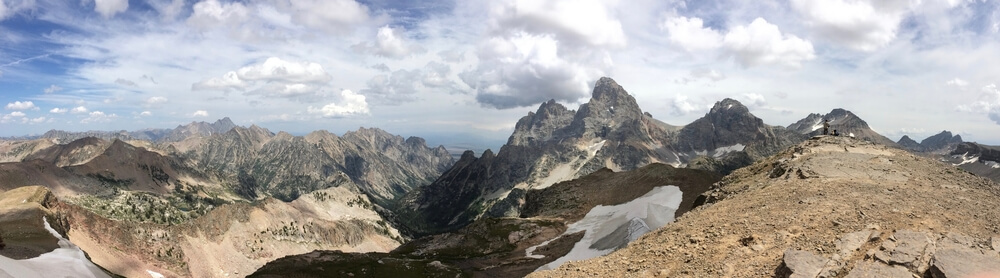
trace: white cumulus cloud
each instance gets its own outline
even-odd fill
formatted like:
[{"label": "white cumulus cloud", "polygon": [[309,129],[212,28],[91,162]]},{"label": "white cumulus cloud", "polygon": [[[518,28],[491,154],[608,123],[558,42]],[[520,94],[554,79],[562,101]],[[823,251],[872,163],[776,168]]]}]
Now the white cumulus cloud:
[{"label": "white cumulus cloud", "polygon": [[967,104],[958,106],[956,110],[972,113],[983,113],[987,114],[988,118],[995,122],[996,124],[1000,125],[1000,88],[995,84],[990,84],[981,88],[981,94],[977,101]]},{"label": "white cumulus cloud", "polygon": [[903,1],[902,6],[891,1],[867,0],[791,0],[791,7],[806,18],[806,24],[814,30],[821,37],[850,48],[862,51],[873,51],[888,44],[895,38],[905,14],[909,11],[909,6]]},{"label": "white cumulus cloud", "polygon": [[626,45],[626,37],[620,21],[614,16],[613,11],[618,2],[614,1],[584,0],[511,0],[497,2],[490,13],[495,23],[502,30],[520,30],[537,34],[548,34],[560,41],[572,44],[584,44],[596,46],[607,46],[622,47]]},{"label": "white cumulus cloud", "polygon": [[163,104],[169,101],[168,100],[168,99],[164,97],[160,96],[155,96],[148,98],[144,103],[148,106],[155,106]]},{"label": "white cumulus cloud", "polygon": [[304,62],[288,61],[272,56],[261,63],[249,65],[227,73],[221,77],[208,79],[192,84],[192,90],[215,90],[226,91],[235,90],[242,91],[248,95],[260,95],[268,97],[290,98],[302,101],[311,102],[324,95],[327,91],[323,88],[332,78],[320,64],[312,62]]},{"label": "white cumulus cloud", "polygon": [[232,89],[241,90],[246,88],[247,84],[241,80],[236,71],[231,71],[220,77],[216,77],[201,81],[192,85],[192,90],[230,90]]},{"label": "white cumulus cloud", "polygon": [[[552,99],[559,101],[574,102],[587,96],[593,82],[611,69],[610,58],[603,59],[608,53],[601,51],[594,51],[595,57],[561,57],[560,42],[550,35],[537,35],[521,32],[509,38],[495,37],[479,46],[478,52],[480,63],[476,69],[460,73],[463,82],[477,91],[476,99],[481,105],[501,109],[529,106]],[[594,58],[601,59],[594,62]]]},{"label": "white cumulus cloud", "polygon": [[68,110],[63,108],[54,108],[49,111],[49,112],[55,114],[63,114],[67,112],[68,112]]},{"label": "white cumulus cloud", "polygon": [[41,117],[39,117],[31,119],[30,118],[30,122],[34,124],[42,123],[47,122],[45,121],[49,119],[43,116]]},{"label": "white cumulus cloud", "polygon": [[270,57],[260,64],[251,65],[240,69],[236,72],[241,79],[246,80],[255,80],[285,82],[301,82],[305,83],[316,82],[325,82],[330,80],[331,76],[325,71],[321,65],[311,62],[298,62],[286,61],[277,57]]},{"label": "white cumulus cloud", "polygon": [[152,114],[152,112],[148,111],[143,111],[138,115],[143,116],[151,116]]},{"label": "white cumulus cloud", "polygon": [[203,110],[198,110],[193,113],[192,113],[191,117],[208,117],[209,115],[209,113],[207,111]]},{"label": "white cumulus cloud", "polygon": [[402,36],[403,30],[384,26],[378,29],[375,42],[360,43],[351,47],[357,52],[386,57],[400,59],[414,54],[426,53],[426,49]]},{"label": "white cumulus cloud", "polygon": [[341,99],[337,102],[331,103],[319,108],[308,107],[308,112],[314,114],[318,114],[324,117],[329,117],[334,118],[369,114],[370,112],[365,96],[354,93],[349,90],[343,90],[340,95]]},{"label": "white cumulus cloud", "polygon": [[6,109],[11,110],[16,110],[20,111],[27,110],[36,110],[40,109],[32,102],[30,101],[23,101],[25,102],[18,101],[14,101],[16,102],[9,103],[6,105]]},{"label": "white cumulus cloud", "polygon": [[81,114],[89,112],[87,111],[89,110],[85,107],[83,106],[79,106],[70,110],[70,113],[77,114]]},{"label": "white cumulus cloud", "polygon": [[345,33],[360,24],[367,22],[371,17],[368,7],[353,0],[272,0],[272,2],[277,9],[290,14],[293,22],[307,27],[325,31],[331,33]]},{"label": "white cumulus cloud", "polygon": [[118,117],[116,114],[107,114],[101,111],[94,111],[89,113],[87,117],[81,120],[81,123],[85,124],[92,123],[103,123],[110,122]]},{"label": "white cumulus cloud", "polygon": [[801,66],[802,62],[814,59],[815,55],[812,44],[794,35],[782,34],[778,27],[761,18],[757,18],[747,26],[738,26],[730,30],[724,38],[724,46],[728,48],[738,63],[745,67],[749,67],[761,65],[779,65],[791,68],[797,68]]},{"label": "white cumulus cloud", "polygon": [[703,26],[703,20],[697,17],[689,18],[681,16],[677,17],[670,17],[661,22],[660,28],[668,32],[670,42],[690,52],[716,49],[722,45],[723,37],[720,33],[707,27]]}]

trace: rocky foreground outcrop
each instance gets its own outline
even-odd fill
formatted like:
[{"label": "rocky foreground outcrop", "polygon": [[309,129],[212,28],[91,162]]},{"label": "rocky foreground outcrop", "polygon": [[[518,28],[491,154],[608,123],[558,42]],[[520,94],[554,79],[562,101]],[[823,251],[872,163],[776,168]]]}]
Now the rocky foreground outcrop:
[{"label": "rocky foreground outcrop", "polygon": [[996,210],[1000,200],[1000,185],[941,162],[911,154],[905,151],[847,137],[821,137],[815,137],[772,157],[736,171],[725,178],[704,195],[704,205],[680,217],[677,221],[644,236],[627,247],[609,255],[585,261],[568,263],[555,270],[532,273],[532,277],[917,277],[970,277],[975,274],[1000,275],[1000,211]]}]

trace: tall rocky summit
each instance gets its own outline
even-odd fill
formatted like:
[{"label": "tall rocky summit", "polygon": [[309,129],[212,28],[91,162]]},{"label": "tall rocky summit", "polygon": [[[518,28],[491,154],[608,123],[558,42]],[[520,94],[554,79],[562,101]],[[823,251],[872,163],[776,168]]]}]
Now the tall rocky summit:
[{"label": "tall rocky summit", "polygon": [[416,235],[435,233],[457,229],[483,216],[494,217],[518,215],[526,190],[545,188],[558,182],[574,179],[604,168],[619,171],[633,170],[651,163],[659,163],[680,166],[697,159],[701,165],[724,165],[715,167],[734,169],[752,162],[749,153],[762,158],[801,140],[801,136],[779,127],[768,126],[750,113],[746,107],[734,100],[728,99],[719,103],[703,118],[686,127],[672,126],[657,120],[640,109],[634,97],[612,79],[604,77],[596,82],[591,99],[575,112],[554,101],[549,101],[519,120],[507,143],[497,153],[487,150],[478,158],[471,152],[466,152],[456,164],[433,183],[412,192],[404,198],[398,211],[402,224]]}]

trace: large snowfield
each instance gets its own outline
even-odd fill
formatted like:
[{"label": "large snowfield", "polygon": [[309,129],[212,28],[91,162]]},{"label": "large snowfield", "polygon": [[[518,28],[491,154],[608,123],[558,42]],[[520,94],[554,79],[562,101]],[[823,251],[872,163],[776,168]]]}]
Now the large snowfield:
[{"label": "large snowfield", "polygon": [[64,238],[51,227],[47,220],[43,218],[45,229],[58,239],[59,248],[34,258],[22,260],[15,260],[4,256],[0,256],[0,278],[11,277],[23,278],[64,277],[83,277],[87,278],[110,277],[99,268],[87,259],[83,251],[68,240]]},{"label": "large snowfield", "polygon": [[[568,261],[583,260],[605,255],[625,246],[643,234],[661,227],[674,220],[674,214],[682,199],[682,193],[677,186],[661,186],[653,189],[643,196],[627,203],[611,206],[597,206],[591,209],[583,219],[570,225],[564,235],[585,231],[584,237],[574,245],[573,249],[567,254],[546,265],[542,266],[538,270],[553,269]],[[552,240],[526,249],[527,257],[541,258],[541,255],[531,254],[534,250],[551,242]]]}]

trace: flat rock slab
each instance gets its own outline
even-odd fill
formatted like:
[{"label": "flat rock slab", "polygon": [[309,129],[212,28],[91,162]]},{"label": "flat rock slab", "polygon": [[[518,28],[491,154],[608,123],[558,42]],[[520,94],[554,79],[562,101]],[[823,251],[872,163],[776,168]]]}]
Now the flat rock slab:
[{"label": "flat rock slab", "polygon": [[863,231],[855,232],[847,234],[838,239],[835,244],[841,257],[845,259],[849,258],[866,243],[873,238],[879,235],[879,231],[869,230],[865,230]]},{"label": "flat rock slab", "polygon": [[794,278],[803,278],[807,277],[812,278],[817,277],[829,260],[823,257],[808,251],[802,251],[789,249],[784,252],[783,260],[786,271],[787,277]]},{"label": "flat rock slab", "polygon": [[944,249],[935,252],[934,257],[931,263],[930,273],[933,278],[950,278],[973,277],[994,277],[1000,274],[1000,258],[995,255],[987,255],[983,254],[979,251],[970,249]]},{"label": "flat rock slab", "polygon": [[911,278],[914,276],[906,269],[899,266],[891,266],[877,262],[863,261],[858,263],[855,267],[845,278]]},{"label": "flat rock slab", "polygon": [[892,237],[893,241],[889,241],[883,242],[882,248],[888,253],[880,253],[877,258],[889,264],[902,265],[919,272],[926,270],[926,265],[928,261],[928,249],[934,241],[927,233],[908,230],[899,230]]}]

